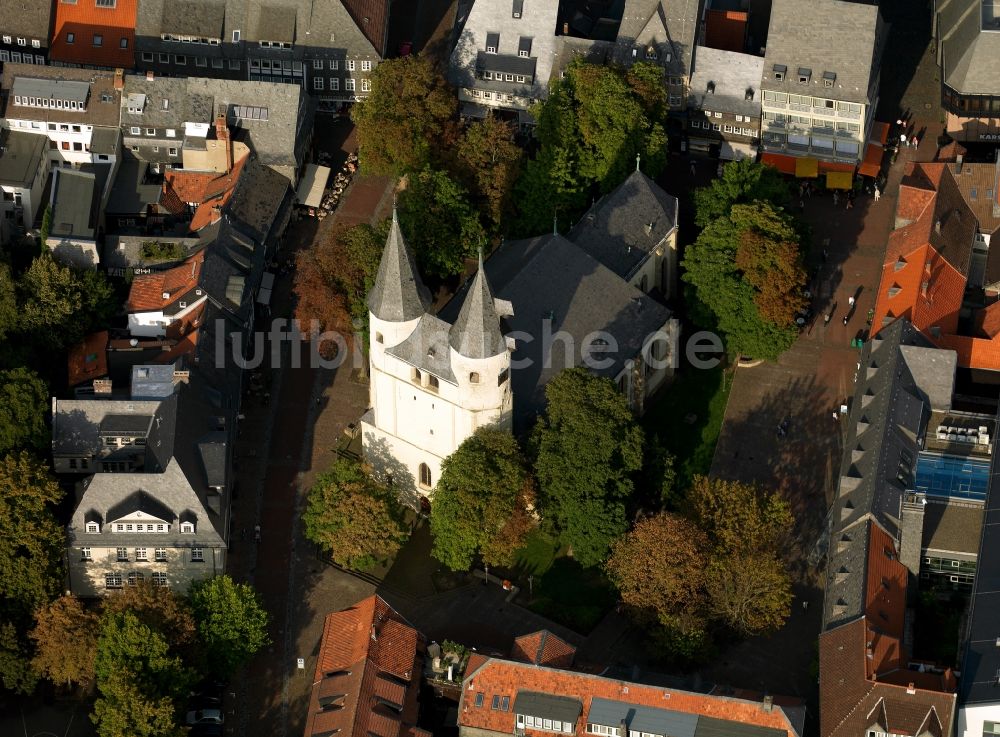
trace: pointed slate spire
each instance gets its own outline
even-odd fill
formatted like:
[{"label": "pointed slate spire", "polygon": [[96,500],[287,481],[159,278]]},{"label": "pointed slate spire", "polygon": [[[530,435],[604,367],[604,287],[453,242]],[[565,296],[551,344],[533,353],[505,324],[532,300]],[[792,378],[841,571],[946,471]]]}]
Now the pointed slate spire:
[{"label": "pointed slate spire", "polygon": [[397,212],[394,206],[390,230],[379,267],[375,283],[368,297],[368,305],[371,312],[376,318],[390,322],[405,322],[416,319],[425,314],[430,303],[430,297],[418,274],[412,253],[406,244],[398,222]]},{"label": "pointed slate spire", "polygon": [[484,271],[482,254],[480,250],[478,270],[467,292],[458,317],[450,330],[449,339],[450,345],[462,356],[474,359],[483,359],[498,355],[507,349],[500,327],[500,321],[495,308],[494,299]]}]

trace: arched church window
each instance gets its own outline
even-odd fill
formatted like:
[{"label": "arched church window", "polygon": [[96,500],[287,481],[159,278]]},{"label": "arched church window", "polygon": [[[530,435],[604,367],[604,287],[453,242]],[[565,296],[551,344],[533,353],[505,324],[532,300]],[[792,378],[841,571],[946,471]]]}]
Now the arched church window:
[{"label": "arched church window", "polygon": [[480,376],[478,372],[471,372],[469,376],[469,382],[473,384],[478,384],[480,381]]},{"label": "arched church window", "polygon": [[376,332],[375,338],[377,343],[381,344],[384,343],[384,337],[382,333],[378,332]]},{"label": "arched church window", "polygon": [[419,467],[419,483],[422,488],[430,488],[432,485],[431,471],[428,465],[422,462]]}]

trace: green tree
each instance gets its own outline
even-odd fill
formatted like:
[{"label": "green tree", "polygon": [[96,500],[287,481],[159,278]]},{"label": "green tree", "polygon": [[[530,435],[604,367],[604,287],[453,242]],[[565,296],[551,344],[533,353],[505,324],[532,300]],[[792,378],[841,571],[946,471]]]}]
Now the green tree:
[{"label": "green tree", "polygon": [[436,151],[446,149],[454,139],[453,122],[457,112],[457,101],[453,90],[428,56],[417,55],[382,61],[371,75],[371,89],[367,97],[355,104],[350,115],[356,126],[361,169],[366,173],[384,175],[400,175],[421,170],[432,162]]},{"label": "green tree", "polygon": [[443,463],[440,477],[435,490],[430,522],[433,539],[432,555],[453,570],[469,570],[477,553],[490,566],[510,564],[514,550],[520,547],[530,526],[525,524],[525,518],[531,520],[527,507],[533,500],[530,496],[530,479],[526,464],[516,439],[508,432],[494,427],[482,427],[466,440]]},{"label": "green tree", "polygon": [[99,617],[93,612],[83,607],[79,599],[67,593],[36,612],[36,623],[29,635],[35,646],[35,655],[31,663],[36,672],[56,684],[76,684],[85,688],[93,684],[95,677],[94,665],[96,656],[99,627]]},{"label": "green tree", "polygon": [[189,603],[182,597],[167,587],[155,585],[151,580],[144,580],[115,592],[104,600],[104,615],[131,613],[145,626],[162,634],[173,651],[192,662],[198,660],[201,650],[198,640],[196,623]]},{"label": "green tree", "polygon": [[776,553],[781,552],[793,524],[793,519],[789,503],[777,493],[764,491],[755,485],[702,476],[697,476],[687,494],[687,500],[692,517],[714,542],[716,547],[730,554],[753,554],[761,552]]},{"label": "green tree", "polygon": [[20,313],[17,301],[16,287],[12,275],[10,267],[4,263],[0,263],[0,342],[9,334],[17,330],[20,319]]},{"label": "green tree", "polygon": [[717,555],[708,566],[706,574],[706,587],[713,616],[723,622],[740,635],[749,636],[771,633],[779,629],[790,615],[791,602],[793,597],[790,578],[785,564],[773,554],[757,553],[737,556]]},{"label": "green tree", "polygon": [[0,454],[21,448],[30,448],[36,451],[43,451],[48,444],[48,433],[45,420],[48,413],[49,401],[49,394],[47,385],[35,372],[27,368],[16,368],[0,372]]},{"label": "green tree", "polygon": [[566,69],[565,76],[551,84],[548,98],[534,109],[537,121],[536,136],[540,144],[538,155],[527,164],[517,187],[520,215],[517,227],[519,234],[533,235],[550,230],[554,214],[564,227],[575,221],[586,204],[592,188],[606,193],[620,184],[636,166],[636,155],[642,155],[642,170],[654,178],[665,167],[667,154],[666,109],[662,93],[662,69],[644,62],[636,65],[631,71],[576,60]]},{"label": "green tree", "polygon": [[575,557],[584,566],[595,566],[605,558],[611,541],[621,535],[627,528],[625,506],[633,491],[632,474],[642,466],[642,433],[625,399],[610,380],[596,377],[582,368],[564,370],[546,385],[547,409],[534,431],[535,467],[540,489],[540,506],[545,516],[555,524],[563,542],[571,546]]},{"label": "green tree", "polygon": [[195,584],[190,593],[190,600],[198,626],[200,641],[205,647],[208,664],[214,674],[223,679],[230,679],[236,670],[270,642],[267,629],[268,615],[253,588],[249,585],[236,583],[228,576],[220,576]]},{"label": "green tree", "polygon": [[[692,319],[706,327],[714,327],[723,332],[730,352],[773,360],[789,348],[797,337],[798,331],[791,317],[805,304],[802,294],[806,279],[798,246],[798,236],[791,217],[767,204],[759,201],[749,205],[735,204],[727,216],[716,219],[701,231],[695,242],[686,249],[683,278],[692,288],[696,303]],[[769,268],[774,270],[774,280],[768,280]]]},{"label": "green tree", "polygon": [[464,130],[457,146],[455,166],[457,178],[474,196],[481,205],[493,231],[498,231],[503,219],[511,213],[513,188],[521,171],[523,151],[515,142],[513,125],[488,114],[484,120],[471,122]]},{"label": "green tree", "polygon": [[63,497],[63,493],[44,465],[22,451],[18,454],[9,454],[0,461],[0,517],[4,522],[4,534],[0,535],[0,594],[7,610],[29,616],[58,595],[63,585],[63,555],[66,536],[53,511]]},{"label": "green tree", "polygon": [[110,674],[102,683],[101,697],[96,700],[91,718],[96,726],[99,737],[181,737],[186,731],[178,725],[176,702],[168,696],[150,696],[132,681],[130,673],[123,671]]},{"label": "green tree", "polygon": [[63,347],[77,343],[96,325],[105,325],[116,309],[113,287],[102,272],[87,270],[79,271],[59,264],[46,252],[34,260],[19,282],[18,287],[22,307],[21,326],[54,347]]},{"label": "green tree", "polygon": [[441,277],[446,277],[462,273],[465,267],[465,260],[474,257],[486,242],[486,236],[477,214],[470,204],[467,192],[445,172],[427,168],[410,176],[406,188],[400,193],[398,203],[400,224],[420,266],[426,273]]},{"label": "green tree", "polygon": [[23,633],[24,627],[17,623],[7,620],[5,616],[0,622],[0,681],[5,689],[15,694],[25,695],[33,692],[38,679],[37,675],[31,665],[31,647]]},{"label": "green tree", "polygon": [[787,204],[790,197],[789,186],[780,173],[772,167],[756,162],[751,159],[744,159],[726,164],[721,177],[713,179],[710,185],[695,190],[694,195],[696,224],[701,228],[705,228],[713,222],[728,215],[733,206],[737,204],[749,204],[755,201],[764,201],[776,207],[781,207]]},{"label": "green tree", "polygon": [[347,568],[364,569],[393,556],[407,539],[409,530],[404,520],[404,512],[392,490],[371,478],[359,464],[342,459],[334,462],[330,469],[318,477],[308,496],[307,507],[302,516],[306,538],[329,552],[334,562]]}]

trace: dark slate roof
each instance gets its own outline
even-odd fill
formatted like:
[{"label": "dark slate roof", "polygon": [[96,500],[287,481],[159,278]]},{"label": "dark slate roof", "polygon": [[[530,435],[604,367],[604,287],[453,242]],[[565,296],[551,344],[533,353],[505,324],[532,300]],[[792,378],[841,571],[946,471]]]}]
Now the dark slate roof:
[{"label": "dark slate roof", "polygon": [[3,129],[0,133],[0,182],[17,187],[29,187],[37,174],[42,158],[45,154],[48,144],[47,137],[15,130]]},{"label": "dark slate roof", "polygon": [[[107,508],[105,514],[108,521],[122,518],[140,511],[160,519],[169,521],[173,519],[174,515],[168,506],[142,489],[135,491]],[[102,516],[98,514],[95,515],[92,511],[92,516]]]},{"label": "dark slate roof", "polygon": [[977,553],[980,543],[984,513],[982,507],[959,504],[943,503],[939,500],[929,501],[925,507],[923,523],[922,545],[924,549],[973,555]]},{"label": "dark slate roof", "polygon": [[[879,335],[867,344],[862,355],[844,448],[837,494],[831,509],[831,529],[824,610],[824,628],[830,629],[862,614],[868,537],[868,523],[873,520],[898,541],[904,490],[913,487],[913,478],[922,437],[932,408],[931,397],[937,402],[943,395],[940,387],[953,380],[956,365],[954,353],[934,348],[906,319],[900,319],[880,331]],[[910,366],[921,366],[916,377]]]},{"label": "dark slate roof", "polygon": [[503,336],[491,288],[487,279],[480,254],[479,267],[471,282],[470,287],[466,290],[461,309],[450,331],[449,343],[460,355],[474,359],[484,359],[506,352],[506,343]]},{"label": "dark slate roof", "polygon": [[13,35],[19,35],[32,40],[39,40],[43,49],[48,47],[50,38],[54,3],[50,0],[0,0],[0,14],[5,20],[5,30]]},{"label": "dark slate roof", "polygon": [[991,480],[984,507],[984,518],[969,616],[959,693],[959,704],[997,703],[997,682],[1000,671],[1000,648],[997,643],[1000,632],[997,621],[997,613],[1000,608],[1000,485],[997,480],[1000,469],[1000,454],[994,452],[991,467]]},{"label": "dark slate roof", "polygon": [[621,185],[594,204],[570,232],[568,238],[591,256],[624,279],[629,279],[650,254],[677,226],[678,200],[667,193],[641,171],[634,171]]},{"label": "dark slate roof", "polygon": [[[760,86],[765,62],[762,57],[732,51],[715,49],[705,46],[698,46],[696,50],[694,69],[691,79],[689,97],[689,105],[699,110],[726,112],[759,118],[761,111],[761,99]],[[747,100],[747,90],[752,91],[752,96]]]},{"label": "dark slate roof", "polygon": [[1000,94],[1000,34],[997,28],[982,29],[983,0],[951,0],[937,3],[939,51],[938,57],[942,68],[942,76],[945,83],[960,93],[971,94]]},{"label": "dark slate roof", "polygon": [[204,471],[207,484],[213,487],[227,487],[228,467],[228,435],[222,431],[212,431],[199,440],[197,445]]},{"label": "dark slate roof", "polygon": [[575,724],[582,711],[583,705],[578,699],[531,691],[518,691],[514,703],[514,710],[519,714],[523,714]]},{"label": "dark slate roof", "polygon": [[239,231],[227,222],[220,229],[218,237],[207,246],[203,263],[199,276],[199,286],[204,289],[210,300],[219,308],[230,315],[241,325],[248,323],[253,308],[254,301],[264,270],[265,247]]},{"label": "dark slate roof", "polygon": [[789,733],[785,730],[744,723],[733,720],[725,720],[699,715],[694,737],[786,737]]},{"label": "dark slate roof", "polygon": [[380,319],[393,322],[405,322],[416,319],[427,312],[431,297],[420,279],[412,253],[406,243],[400,228],[396,211],[394,210],[391,226],[374,285],[368,297],[368,305],[371,313]]},{"label": "dark slate roof", "polygon": [[162,191],[161,185],[154,183],[147,183],[147,163],[136,158],[130,152],[126,152],[121,158],[119,167],[106,208],[106,213],[118,215],[146,215],[147,206],[159,203]]},{"label": "dark slate roof", "polygon": [[533,77],[536,69],[536,59],[531,57],[522,57],[511,54],[496,54],[479,51],[477,55],[476,69]]},{"label": "dark slate roof", "polygon": [[[547,234],[536,238],[506,242],[485,262],[485,270],[497,299],[511,303],[513,314],[504,317],[505,334],[514,331],[533,336],[534,340],[518,340],[511,360],[523,363],[512,370],[512,389],[515,397],[515,423],[519,429],[530,426],[545,403],[544,386],[565,367],[584,365],[582,351],[585,337],[596,331],[606,331],[617,340],[619,351],[601,356],[612,360],[608,367],[594,370],[599,375],[615,377],[628,361],[638,355],[647,336],[663,327],[671,317],[670,310],[626,282],[562,235]],[[565,331],[573,337],[574,351],[569,363],[558,343],[549,355],[543,355],[543,331],[548,320],[552,332]],[[455,321],[467,288],[463,288],[438,314],[447,321]]]},{"label": "dark slate roof", "polygon": [[[71,169],[59,169],[56,179],[52,217],[51,233],[55,236],[88,239],[94,239],[96,227],[94,200],[95,194],[96,176],[92,173]],[[96,194],[100,199],[100,190]]]},{"label": "dark slate roof", "polygon": [[[657,47],[660,54],[660,62],[670,75],[689,75],[693,59],[699,21],[703,4],[702,0],[626,0],[617,39],[619,62],[631,63],[631,52],[635,46],[647,47],[651,45]],[[669,49],[671,56],[669,62],[664,56]]]},{"label": "dark slate roof", "polygon": [[282,233],[290,215],[291,201],[291,187],[287,178],[262,164],[253,156],[245,163],[233,194],[226,206],[225,210],[239,228],[259,242],[265,242],[271,233]]},{"label": "dark slate roof", "polygon": [[451,365],[451,357],[449,347],[449,335],[452,325],[430,314],[423,314],[412,333],[402,343],[388,348],[386,352],[421,370],[431,374],[452,384],[457,384]]},{"label": "dark slate roof", "polygon": [[213,0],[173,0],[168,3],[164,3],[161,24],[164,31],[177,35],[188,35],[197,37],[222,38],[226,12],[226,3]]},{"label": "dark slate roof", "polygon": [[[875,103],[868,96],[879,73],[883,28],[878,6],[842,0],[773,0],[766,47],[763,88],[795,94],[806,94],[858,103]],[[798,68],[812,69],[809,83],[798,83]],[[837,75],[833,88],[824,87],[823,72],[832,72]],[[788,71],[782,81],[775,80],[774,65],[785,65]]]},{"label": "dark slate roof", "polygon": [[594,697],[591,701],[588,717],[588,722],[615,728],[624,722],[630,731],[644,732],[675,737],[695,737],[697,725],[700,719],[700,715],[639,705],[627,702]]}]

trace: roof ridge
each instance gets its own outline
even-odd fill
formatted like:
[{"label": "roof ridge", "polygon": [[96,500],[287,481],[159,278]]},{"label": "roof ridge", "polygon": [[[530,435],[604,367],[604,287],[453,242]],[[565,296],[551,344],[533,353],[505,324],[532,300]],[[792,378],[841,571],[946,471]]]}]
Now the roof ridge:
[{"label": "roof ridge", "polygon": [[544,648],[548,638],[549,632],[548,630],[542,630],[537,650],[535,655],[534,662],[535,665],[540,664],[544,653]]}]

